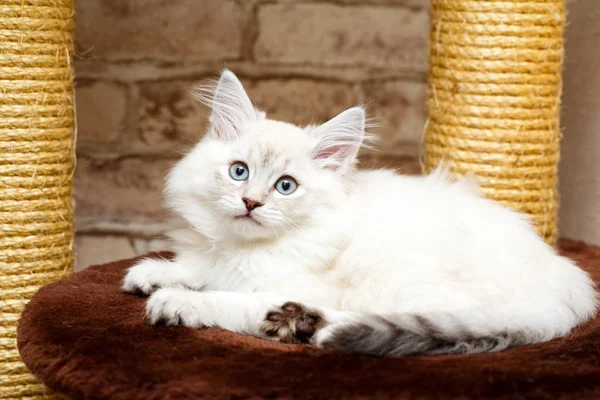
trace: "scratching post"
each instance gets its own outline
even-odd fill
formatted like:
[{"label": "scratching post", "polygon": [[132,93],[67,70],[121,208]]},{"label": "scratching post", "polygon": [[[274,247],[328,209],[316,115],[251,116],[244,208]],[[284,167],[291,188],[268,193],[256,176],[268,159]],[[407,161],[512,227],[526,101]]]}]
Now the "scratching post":
[{"label": "scratching post", "polygon": [[45,397],[48,392],[22,364],[16,346],[16,328],[20,313],[27,301],[40,287],[61,277],[70,270],[73,262],[73,226],[72,179],[74,156],[73,74],[71,63],[73,48],[73,0],[0,0],[0,313],[0,398]]},{"label": "scratching post", "polygon": [[566,14],[564,0],[432,0],[430,34],[428,92],[429,119],[425,133],[425,151],[424,168],[427,173],[442,161],[449,166],[454,176],[474,175],[478,180],[487,196],[507,206],[528,213],[540,233],[548,243],[555,244],[557,236],[557,213],[558,209],[557,174],[560,135],[559,114],[561,87],[561,72],[564,52],[563,41]]}]

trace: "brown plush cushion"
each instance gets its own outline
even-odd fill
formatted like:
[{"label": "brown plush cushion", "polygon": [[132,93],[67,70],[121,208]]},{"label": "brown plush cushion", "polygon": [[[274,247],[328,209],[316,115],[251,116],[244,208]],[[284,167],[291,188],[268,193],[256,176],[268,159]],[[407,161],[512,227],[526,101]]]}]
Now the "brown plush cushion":
[{"label": "brown plush cushion", "polygon": [[[413,357],[394,359],[380,359],[340,354],[306,346],[277,344],[216,329],[197,330],[180,327],[152,327],[143,322],[144,299],[122,293],[119,288],[124,271],[135,260],[127,260],[90,268],[41,289],[26,308],[19,325],[18,342],[22,356],[29,368],[51,388],[78,399],[156,399],[179,398],[226,399],[349,399],[466,398],[520,398],[567,399],[600,398],[600,318],[578,329],[572,336],[547,343],[508,350],[500,353],[466,356]],[[600,277],[600,249],[569,241],[562,241],[563,252],[576,260],[599,281]]]}]

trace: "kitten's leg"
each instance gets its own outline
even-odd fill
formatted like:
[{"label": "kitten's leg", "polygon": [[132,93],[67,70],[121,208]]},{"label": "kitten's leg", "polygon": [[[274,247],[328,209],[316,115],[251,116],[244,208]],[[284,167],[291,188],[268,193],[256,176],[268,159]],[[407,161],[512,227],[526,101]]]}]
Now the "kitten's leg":
[{"label": "kitten's leg", "polygon": [[152,324],[163,323],[169,325],[182,325],[193,328],[212,327],[218,327],[236,332],[260,336],[262,332],[261,328],[263,320],[269,309],[275,304],[281,303],[282,299],[275,295],[264,293],[244,293],[217,291],[198,292],[179,288],[164,288],[158,290],[150,296],[147,303],[146,310],[147,317]]},{"label": "kitten's leg", "polygon": [[193,284],[190,272],[182,265],[172,261],[164,259],[143,259],[128,270],[122,284],[122,288],[125,292],[134,293],[139,293],[147,295],[162,287],[184,287]]},{"label": "kitten's leg", "polygon": [[280,306],[272,308],[265,316],[261,327],[261,331],[266,338],[286,343],[313,343],[317,333],[322,331],[327,327],[335,324],[344,323],[349,323],[355,320],[358,320],[359,314],[347,311],[341,311],[329,308],[319,307],[311,307],[300,303],[292,302],[287,302]]}]

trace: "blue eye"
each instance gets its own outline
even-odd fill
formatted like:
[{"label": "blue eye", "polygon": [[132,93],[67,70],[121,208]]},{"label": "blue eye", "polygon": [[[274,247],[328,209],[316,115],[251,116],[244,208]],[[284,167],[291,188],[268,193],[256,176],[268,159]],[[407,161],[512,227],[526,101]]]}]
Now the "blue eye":
[{"label": "blue eye", "polygon": [[229,173],[232,179],[239,181],[244,181],[248,179],[249,175],[249,170],[246,164],[245,164],[241,162],[234,162],[236,163],[232,164],[229,170]]},{"label": "blue eye", "polygon": [[293,178],[289,177],[281,177],[275,184],[275,189],[280,193],[285,195],[289,195],[293,193],[297,188],[297,183]]}]

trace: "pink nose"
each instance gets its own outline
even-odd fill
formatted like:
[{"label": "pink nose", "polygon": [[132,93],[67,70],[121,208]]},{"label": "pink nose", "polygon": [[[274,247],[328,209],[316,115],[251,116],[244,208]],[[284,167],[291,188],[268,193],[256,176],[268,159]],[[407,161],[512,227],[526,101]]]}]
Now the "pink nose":
[{"label": "pink nose", "polygon": [[250,211],[254,210],[254,209],[262,206],[263,204],[259,202],[252,200],[251,200],[247,198],[244,198],[242,199],[248,211]]}]

